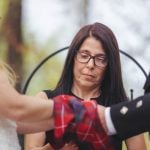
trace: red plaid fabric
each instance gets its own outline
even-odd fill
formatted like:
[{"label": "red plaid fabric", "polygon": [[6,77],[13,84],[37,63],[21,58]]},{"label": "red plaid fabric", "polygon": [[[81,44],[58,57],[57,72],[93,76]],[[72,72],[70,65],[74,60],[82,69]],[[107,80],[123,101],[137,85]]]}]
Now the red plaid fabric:
[{"label": "red plaid fabric", "polygon": [[63,139],[64,134],[70,132],[75,133],[80,141],[87,142],[90,144],[93,150],[114,150],[113,146],[110,141],[109,138],[102,127],[98,118],[97,111],[97,105],[96,101],[81,101],[76,98],[77,97],[66,95],[59,95],[61,96],[54,97],[54,115],[55,125],[54,134],[55,142],[58,143],[57,148],[55,147],[57,150],[65,144],[65,142]]}]

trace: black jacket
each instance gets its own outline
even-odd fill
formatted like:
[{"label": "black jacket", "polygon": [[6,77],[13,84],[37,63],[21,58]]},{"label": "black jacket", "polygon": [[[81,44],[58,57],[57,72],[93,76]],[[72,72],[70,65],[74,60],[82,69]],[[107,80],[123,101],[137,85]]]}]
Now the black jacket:
[{"label": "black jacket", "polygon": [[150,131],[150,92],[149,94],[139,97],[136,99],[130,102],[126,102],[120,103],[116,105],[113,105],[110,110],[111,117],[114,124],[115,128],[117,132],[117,137],[118,135],[121,139],[125,139],[141,133],[148,131]]}]

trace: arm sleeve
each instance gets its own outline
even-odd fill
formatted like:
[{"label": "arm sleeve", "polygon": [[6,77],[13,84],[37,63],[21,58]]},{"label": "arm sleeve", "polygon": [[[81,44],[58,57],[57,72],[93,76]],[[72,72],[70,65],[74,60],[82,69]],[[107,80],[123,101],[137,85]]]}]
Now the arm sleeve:
[{"label": "arm sleeve", "polygon": [[139,134],[148,131],[150,131],[150,94],[149,94],[142,96],[130,102],[129,101],[127,102],[120,103],[116,105],[113,105],[110,109],[110,113],[112,120],[113,123],[117,133],[117,136],[122,139],[125,139]]}]

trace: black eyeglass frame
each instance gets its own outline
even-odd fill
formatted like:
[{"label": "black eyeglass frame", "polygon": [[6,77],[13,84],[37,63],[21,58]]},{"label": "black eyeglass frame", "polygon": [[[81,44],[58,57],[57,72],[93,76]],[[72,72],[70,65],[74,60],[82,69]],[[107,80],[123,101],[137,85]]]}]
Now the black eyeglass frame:
[{"label": "black eyeglass frame", "polygon": [[[81,63],[88,63],[92,58],[94,61],[94,65],[97,67],[105,68],[107,66],[108,62],[108,60],[106,56],[101,56],[97,55],[93,56],[85,52],[78,51],[76,54],[76,58],[78,62],[79,61]],[[105,60],[104,64],[106,64],[104,66],[100,65],[97,65],[95,57],[96,58],[100,57],[98,58],[102,57],[105,59],[101,60],[101,64],[103,60],[104,62]],[[89,56],[90,57],[86,60],[85,58],[86,61],[81,61],[80,55],[82,58],[81,54]]]}]

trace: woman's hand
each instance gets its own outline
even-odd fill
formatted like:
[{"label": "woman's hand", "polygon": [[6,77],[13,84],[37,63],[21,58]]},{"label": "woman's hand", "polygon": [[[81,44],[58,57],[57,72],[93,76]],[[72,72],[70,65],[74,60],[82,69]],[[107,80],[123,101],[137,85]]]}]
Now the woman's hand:
[{"label": "woman's hand", "polygon": [[41,147],[35,147],[28,150],[54,150],[50,144],[49,143]]},{"label": "woman's hand", "polygon": [[60,150],[78,150],[78,149],[77,145],[72,142],[68,142],[70,143],[66,143]]},{"label": "woman's hand", "polygon": [[[78,149],[77,145],[72,142],[68,142],[70,143],[66,143],[62,148],[59,149],[62,150],[78,150]],[[32,148],[31,150],[54,150],[50,144],[49,143],[41,147]]]},{"label": "woman's hand", "polygon": [[54,150],[50,144],[49,143],[45,145],[44,145],[41,150]]}]

